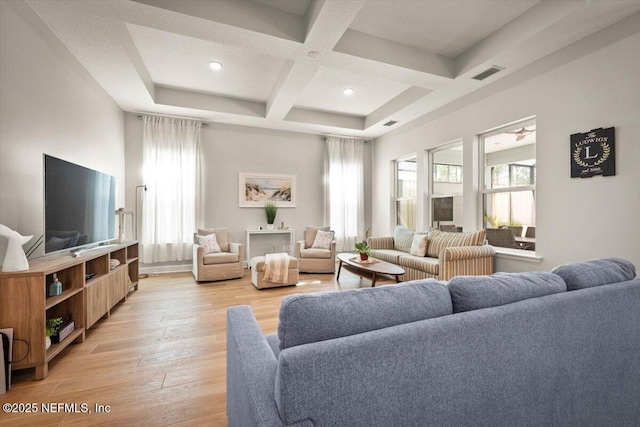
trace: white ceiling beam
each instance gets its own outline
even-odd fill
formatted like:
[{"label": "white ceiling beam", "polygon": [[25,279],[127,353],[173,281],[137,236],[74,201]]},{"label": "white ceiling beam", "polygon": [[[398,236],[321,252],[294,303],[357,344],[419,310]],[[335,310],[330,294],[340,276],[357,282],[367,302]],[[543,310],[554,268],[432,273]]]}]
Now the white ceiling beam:
[{"label": "white ceiling beam", "polygon": [[177,89],[155,86],[155,92],[156,96],[155,100],[155,104],[175,106],[206,111],[236,115],[250,116],[263,118],[265,113],[265,104],[260,102],[241,100],[214,95]]},{"label": "white ceiling beam", "polygon": [[330,52],[345,32],[364,4],[364,0],[343,1],[333,0],[317,0],[312,2],[306,18],[307,28],[304,49],[308,52],[314,51],[319,53],[319,57],[315,58],[303,54],[294,60],[293,64],[285,64],[267,102],[267,119],[282,120],[292,108],[304,89],[314,76],[322,64],[323,56],[326,52]]},{"label": "white ceiling beam", "polygon": [[413,86],[400,94],[371,113],[365,118],[364,129],[367,129],[381,122],[385,122],[393,119],[393,114],[405,108],[432,92],[431,90],[424,88]]},{"label": "white ceiling beam", "polygon": [[407,69],[412,71],[451,80],[454,76],[454,65],[452,60],[444,56],[431,53],[412,47],[352,30],[348,30],[336,45],[334,51],[352,56]]},{"label": "white ceiling beam", "polygon": [[554,23],[560,21],[584,4],[579,1],[542,1],[524,13],[519,16],[458,56],[454,60],[456,78],[467,74],[474,75],[492,65],[502,65],[492,63],[493,59],[506,51],[538,33],[542,32]]},{"label": "white ceiling beam", "polygon": [[305,22],[302,17],[254,2],[246,0],[217,0],[213,1],[191,0],[131,0],[143,4],[222,24],[272,36],[303,43],[305,34]]},{"label": "white ceiling beam", "polygon": [[125,23],[118,23],[118,25],[124,26],[122,30],[115,32],[123,48],[127,54],[131,62],[138,74],[149,95],[153,99],[155,99],[155,86],[151,77],[141,57],[137,48]]},{"label": "white ceiling beam", "polygon": [[299,108],[292,108],[283,120],[291,122],[309,123],[326,126],[330,126],[341,129],[364,130],[364,119],[363,117],[312,110],[308,110]]}]

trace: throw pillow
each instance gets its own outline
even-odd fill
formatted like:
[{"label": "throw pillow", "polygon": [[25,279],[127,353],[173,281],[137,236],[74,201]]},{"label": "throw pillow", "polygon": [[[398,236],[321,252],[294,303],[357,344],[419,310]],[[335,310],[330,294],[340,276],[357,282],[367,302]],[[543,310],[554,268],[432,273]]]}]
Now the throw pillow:
[{"label": "throw pillow", "polygon": [[326,231],[318,230],[316,236],[312,245],[312,248],[325,249],[329,250],[331,247],[331,243],[333,240],[333,235],[334,233],[330,231]]},{"label": "throw pillow", "polygon": [[553,269],[552,272],[561,277],[566,283],[568,290],[575,290],[604,285],[631,280],[636,276],[635,267],[631,262],[617,258],[605,258],[582,262],[578,262],[565,265]]},{"label": "throw pillow", "polygon": [[396,226],[393,234],[394,244],[394,249],[397,250],[409,253],[411,249],[412,244],[414,235],[414,231],[402,226]]},{"label": "throw pillow", "polygon": [[227,229],[225,228],[216,228],[212,229],[198,229],[198,235],[207,235],[215,233],[216,235],[217,242],[222,252],[229,252],[229,243]]},{"label": "throw pillow", "polygon": [[482,245],[485,237],[485,229],[479,231],[458,233],[456,232],[444,232],[437,230],[433,230],[429,232],[429,242],[427,254],[430,257],[439,257],[439,253],[445,248],[449,247],[472,246]]},{"label": "throw pillow", "polygon": [[415,233],[411,246],[410,254],[416,256],[422,257],[426,256],[427,251],[428,241],[427,235],[419,234]]},{"label": "throw pillow", "polygon": [[306,226],[305,229],[305,248],[311,248],[313,245],[316,235],[319,230],[325,231],[329,231],[329,227]]},{"label": "throw pillow", "polygon": [[221,249],[217,242],[216,233],[212,233],[205,236],[197,235],[196,238],[199,245],[203,247],[204,254],[215,253],[220,253]]}]

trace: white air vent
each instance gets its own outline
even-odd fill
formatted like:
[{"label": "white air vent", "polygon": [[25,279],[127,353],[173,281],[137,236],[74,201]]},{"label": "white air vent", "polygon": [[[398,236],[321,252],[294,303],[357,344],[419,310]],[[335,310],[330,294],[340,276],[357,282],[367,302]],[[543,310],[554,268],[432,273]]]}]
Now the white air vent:
[{"label": "white air vent", "polygon": [[504,70],[504,67],[493,66],[488,69],[484,71],[473,77],[473,79],[479,80],[483,80],[492,75],[500,71]]},{"label": "white air vent", "polygon": [[392,126],[396,124],[398,122],[394,120],[391,120],[383,124],[383,126]]}]

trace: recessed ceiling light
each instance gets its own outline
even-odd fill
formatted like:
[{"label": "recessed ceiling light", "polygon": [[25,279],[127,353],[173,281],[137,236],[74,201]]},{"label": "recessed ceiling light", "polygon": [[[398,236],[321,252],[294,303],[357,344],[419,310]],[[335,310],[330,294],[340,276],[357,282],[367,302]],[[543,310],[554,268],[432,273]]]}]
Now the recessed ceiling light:
[{"label": "recessed ceiling light", "polygon": [[353,88],[349,87],[344,89],[343,90],[343,94],[346,96],[351,96],[356,91]]},{"label": "recessed ceiling light", "polygon": [[219,71],[222,70],[223,67],[222,63],[216,61],[212,61],[209,65],[211,69],[215,71]]}]

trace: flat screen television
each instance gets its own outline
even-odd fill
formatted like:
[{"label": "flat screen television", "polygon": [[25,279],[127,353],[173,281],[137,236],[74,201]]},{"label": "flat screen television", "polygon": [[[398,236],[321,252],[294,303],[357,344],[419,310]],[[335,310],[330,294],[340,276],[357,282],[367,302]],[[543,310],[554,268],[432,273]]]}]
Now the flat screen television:
[{"label": "flat screen television", "polygon": [[86,246],[115,239],[115,177],[60,159],[44,154],[44,180],[45,254]]}]

